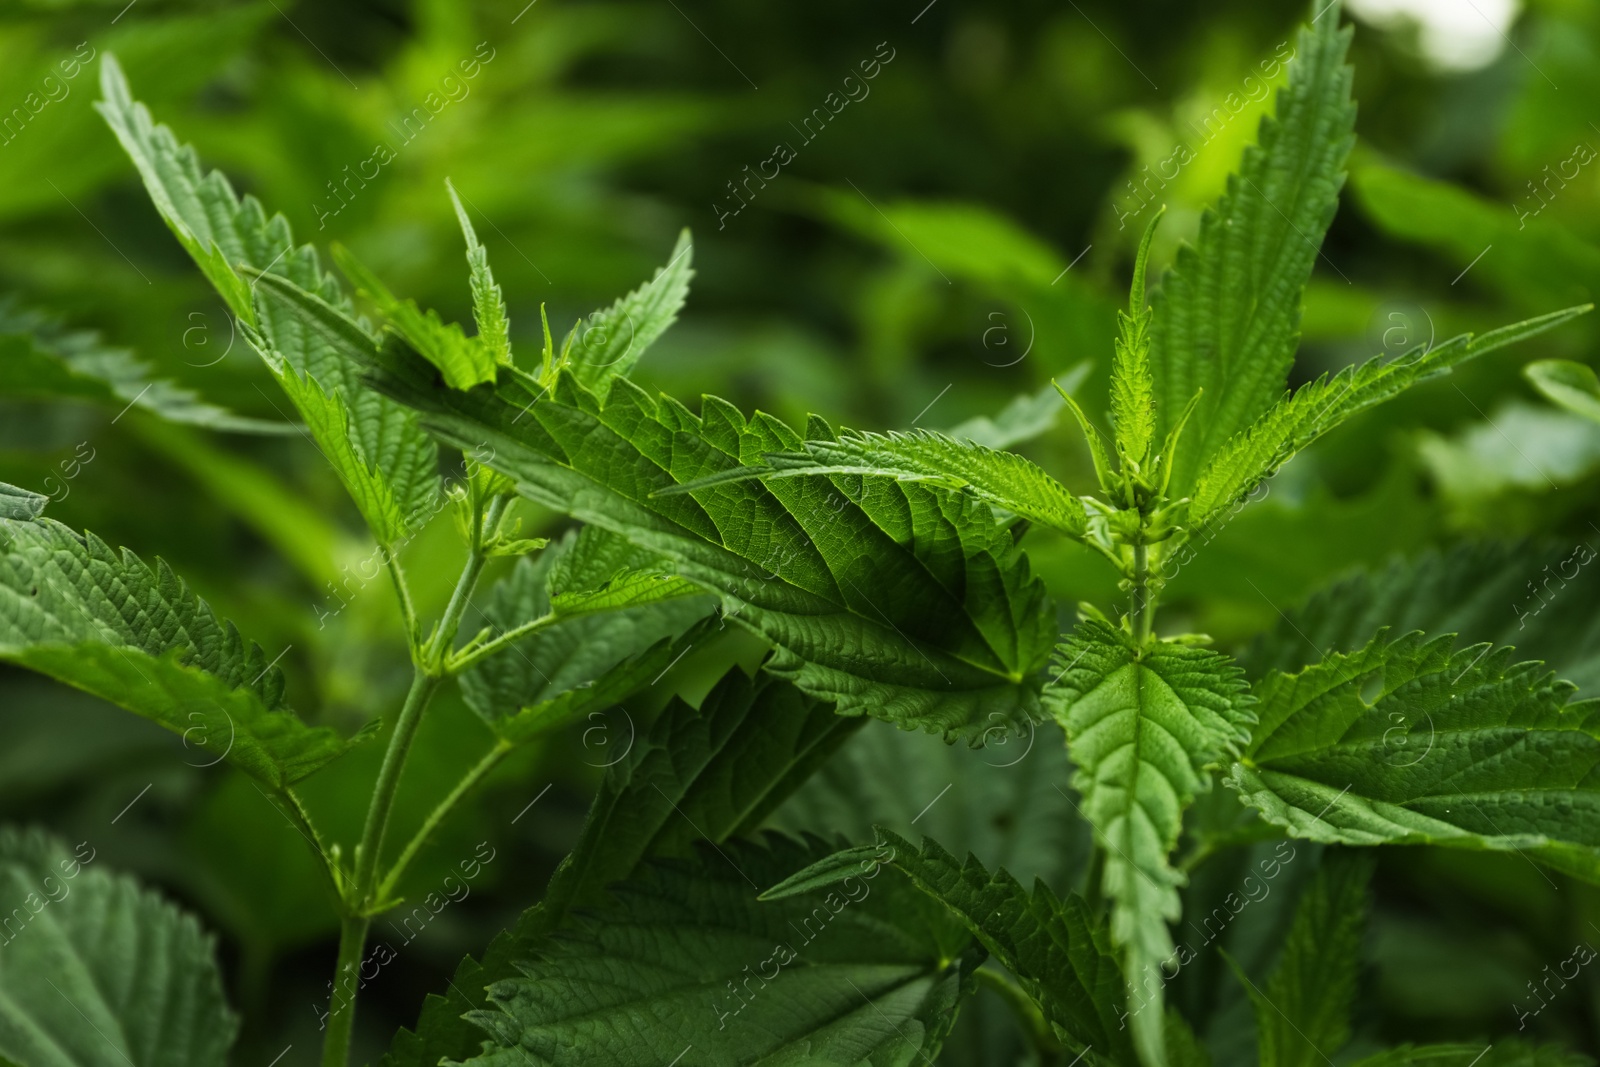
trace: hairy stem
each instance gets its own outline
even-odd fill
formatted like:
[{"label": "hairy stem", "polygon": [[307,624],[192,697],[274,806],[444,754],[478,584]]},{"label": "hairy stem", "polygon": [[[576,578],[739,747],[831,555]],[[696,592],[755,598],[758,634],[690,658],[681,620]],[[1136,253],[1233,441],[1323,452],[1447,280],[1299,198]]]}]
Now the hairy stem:
[{"label": "hairy stem", "polygon": [[514,748],[510,742],[500,739],[468,773],[462,778],[433,810],[386,874],[376,894],[378,907],[389,900],[403,873],[436,829],[455,808],[501,761]]},{"label": "hairy stem", "polygon": [[463,672],[484,659],[498,652],[524,637],[556,622],[557,616],[552,612],[509,629],[480,645],[465,647],[460,654],[450,659],[446,665],[447,673],[453,676]]},{"label": "hairy stem", "polygon": [[382,763],[369,807],[360,843],[357,849],[357,862],[353,897],[346,902],[359,911],[367,904],[376,881],[376,871],[401,773],[423,712],[443,679],[418,667],[414,672],[412,684],[402,707]]},{"label": "hairy stem", "polygon": [[369,921],[365,916],[346,916],[341,924],[337,962],[326,1016],[322,1067],[346,1067],[354,1017],[355,999],[359,983],[359,972]]},{"label": "hairy stem", "polygon": [[1134,546],[1134,570],[1130,604],[1129,619],[1136,640],[1141,647],[1148,642],[1153,630],[1154,604],[1154,591],[1151,584],[1148,554],[1148,546],[1141,541]]},{"label": "hairy stem", "polygon": [[342,900],[344,908],[334,992],[324,1044],[323,1067],[346,1067],[358,973],[378,881],[378,868],[390,815],[408,754],[426,707],[444,680],[443,661],[446,650],[451,646],[484,565],[484,532],[496,529],[509,501],[504,496],[491,502],[485,514],[475,515],[468,558],[442,618],[426,646],[418,650],[413,636],[413,678],[384,755],[356,853],[356,872]]},{"label": "hairy stem", "polygon": [[386,546],[380,546],[385,555],[385,565],[390,575],[400,607],[406,631],[408,646],[415,654],[420,637],[418,620],[409,587],[393,550]]}]

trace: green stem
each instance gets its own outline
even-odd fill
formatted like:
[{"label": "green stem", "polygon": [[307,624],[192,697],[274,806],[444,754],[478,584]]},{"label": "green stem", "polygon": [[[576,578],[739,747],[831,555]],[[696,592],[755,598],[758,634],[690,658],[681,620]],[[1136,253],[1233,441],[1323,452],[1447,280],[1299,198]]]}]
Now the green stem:
[{"label": "green stem", "polygon": [[374,910],[382,910],[384,903],[389,900],[403,873],[433,833],[462,799],[476,787],[501,761],[514,748],[510,742],[500,739],[433,810],[402,852],[385,876],[376,895],[377,903]]},{"label": "green stem", "polygon": [[1134,546],[1134,566],[1133,585],[1130,604],[1130,622],[1134,629],[1135,639],[1141,647],[1149,641],[1153,628],[1154,604],[1154,594],[1151,587],[1148,554],[1148,546],[1141,541]]},{"label": "green stem", "polygon": [[[496,530],[510,499],[498,496],[482,515],[475,515],[468,558],[440,622],[425,647],[417,648],[414,629],[411,639],[414,665],[412,681],[383,758],[356,853],[356,869],[353,883],[341,897],[344,907],[334,991],[324,1043],[323,1067],[346,1067],[359,969],[378,881],[378,868],[391,812],[406,759],[426,707],[444,680],[443,663],[446,650],[450,649],[485,562],[484,532]],[[397,567],[391,573],[396,577],[397,589],[404,589],[403,577]],[[409,593],[402,593],[402,611],[408,611]]]},{"label": "green stem", "polygon": [[346,1067],[354,1018],[355,1000],[359,982],[359,972],[369,921],[365,916],[347,916],[342,920],[337,961],[326,1026],[323,1048],[322,1067]]},{"label": "green stem", "polygon": [[1096,846],[1091,849],[1088,867],[1085,873],[1084,898],[1091,908],[1097,910],[1103,899],[1104,870],[1106,861],[1106,849]]},{"label": "green stem", "polygon": [[441,683],[441,678],[418,667],[414,672],[412,684],[401,710],[382,763],[369,807],[360,843],[357,848],[356,871],[353,897],[346,902],[358,911],[367,906],[376,878],[376,872],[390,814],[402,770],[425,707]]},{"label": "green stem", "polygon": [[415,654],[420,637],[418,620],[413,600],[403,572],[399,565],[394,552],[388,545],[379,546],[385,554],[386,566],[392,580],[400,606],[406,631],[408,646]]},{"label": "green stem", "polygon": [[462,673],[472,666],[524,637],[545,627],[556,621],[557,617],[553,612],[519,625],[480,645],[464,648],[446,663],[446,673],[452,676]]},{"label": "green stem", "polygon": [[1059,1063],[1062,1049],[1037,1005],[1020,987],[1000,973],[987,966],[975,971],[977,979],[997,993],[1007,1004],[1023,1026],[1033,1047],[1039,1055],[1039,1061],[1044,1064]]}]

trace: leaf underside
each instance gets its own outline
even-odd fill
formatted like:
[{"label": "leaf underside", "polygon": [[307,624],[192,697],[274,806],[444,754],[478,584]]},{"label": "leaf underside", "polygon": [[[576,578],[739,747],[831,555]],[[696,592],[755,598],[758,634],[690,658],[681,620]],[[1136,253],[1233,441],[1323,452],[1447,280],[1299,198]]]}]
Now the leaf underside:
[{"label": "leaf underside", "polygon": [[225,758],[272,788],[285,788],[343,753],[350,746],[329,729],[308,727],[283,704],[283,676],[258,646],[245,641],[231,623],[221,620],[160,560],[153,570],[127,549],[118,552],[92,534],[80,535],[51,519],[0,520],[0,658],[48,675],[150,719],[184,736],[186,762],[207,767]]},{"label": "leaf underside", "polygon": [[1073,780],[1099,844],[1106,852],[1104,891],[1112,903],[1112,940],[1126,952],[1124,967],[1131,997],[1141,989],[1148,995],[1130,1023],[1144,1059],[1162,1062],[1162,980],[1146,981],[1175,950],[1167,924],[1180,916],[1178,889],[1185,879],[1167,859],[1178,842],[1185,808],[1209,785],[1209,767],[1238,753],[1254,720],[1240,669],[1216,652],[1162,642],[1138,650],[1129,637],[1096,619],[1084,620],[1056,655],[1057,678],[1046,691],[1045,701],[1065,730],[1077,772]]},{"label": "leaf underside", "polygon": [[279,215],[269,218],[254,197],[238,198],[222,173],[203,170],[192,147],[180,144],[169,128],[154,124],[147,109],[133,100],[123,74],[112,56],[102,59],[102,99],[97,106],[137,168],[162,218],[223,298],[241,328],[253,331],[268,365],[281,384],[293,376],[299,384],[285,384],[318,445],[351,491],[369,524],[383,542],[393,544],[435,512],[439,489],[437,447],[418,427],[415,414],[360,382],[360,366],[345,358],[291,306],[256,300],[258,285],[242,277],[240,267],[272,273],[348,312],[352,304],[309,245],[295,247],[286,219]]}]

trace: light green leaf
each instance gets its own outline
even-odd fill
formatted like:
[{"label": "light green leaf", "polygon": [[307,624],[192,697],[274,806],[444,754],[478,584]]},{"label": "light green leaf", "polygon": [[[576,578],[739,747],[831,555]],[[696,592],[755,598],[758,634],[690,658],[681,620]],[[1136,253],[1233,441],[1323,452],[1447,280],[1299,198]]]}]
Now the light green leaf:
[{"label": "light green leaf", "polygon": [[1114,343],[1110,391],[1110,411],[1116,435],[1117,449],[1125,468],[1142,469],[1148,465],[1148,453],[1156,433],[1155,390],[1149,355],[1151,313],[1146,303],[1145,290],[1146,267],[1152,239],[1163,212],[1163,207],[1149,223],[1138,248],[1128,310],[1118,313],[1119,334]]},{"label": "light green leaf", "polygon": [[1187,496],[1201,467],[1229,439],[1256,420],[1281,392],[1297,348],[1301,298],[1337,204],[1354,135],[1355,108],[1350,95],[1351,71],[1344,61],[1351,31],[1339,29],[1340,8],[1332,3],[1299,35],[1288,82],[1277,94],[1274,116],[1262,120],[1256,145],[1247,146],[1240,168],[1216,206],[1203,214],[1196,248],[1183,247],[1155,297],[1150,335],[1158,417],[1165,432],[1197,392],[1204,391],[1172,469],[1173,496]]},{"label": "light green leaf", "polygon": [[364,451],[352,423],[352,415],[341,392],[329,392],[307,372],[303,375],[265,346],[257,349],[301,417],[377,541],[388,551],[405,542],[409,533],[426,518],[416,513],[408,514],[396,496],[391,482]]},{"label": "light green leaf", "polygon": [[99,404],[121,412],[134,407],[166,420],[232,432],[264,434],[292,433],[296,428],[288,422],[247,418],[201,400],[198,394],[171,381],[152,377],[150,368],[128,349],[105,346],[97,332],[64,330],[60,324],[7,298],[0,301],[0,395],[28,399],[67,399]]},{"label": "light green leaf", "polygon": [[1077,772],[1073,780],[1099,844],[1106,852],[1104,891],[1112,903],[1111,933],[1123,951],[1130,998],[1141,1001],[1131,1026],[1142,1057],[1148,1064],[1162,1063],[1162,984],[1157,968],[1175,951],[1167,923],[1180,917],[1179,887],[1185,878],[1168,860],[1182,829],[1183,810],[1209,785],[1209,767],[1237,754],[1249,736],[1246,727],[1255,721],[1240,669],[1225,657],[1212,651],[1160,641],[1139,648],[1128,636],[1097,620],[1085,619],[1056,654],[1057,679],[1046,689],[1045,702],[1065,730]]},{"label": "light green leaf", "polygon": [[[301,311],[281,301],[258,306],[255,298],[259,277],[284,278],[348,316],[352,306],[335,279],[323,271],[313,248],[296,245],[282,215],[269,219],[254,197],[237,198],[224,175],[203,171],[193,148],[180,144],[170,129],[154,124],[146,107],[135,102],[114,57],[104,56],[101,71],[103,100],[95,104],[136,166],[162,218],[227,303],[242,333],[253,329],[257,350],[277,355],[273,371],[284,382],[283,364],[316,386],[299,388],[297,395],[312,402],[318,420],[311,433],[323,453],[341,453],[345,458],[334,463],[347,485],[356,464],[366,466],[370,478],[384,483],[383,493],[364,492],[368,508],[380,494],[393,500],[395,513],[377,512],[377,537],[394,544],[395,516],[406,531],[435,513],[440,492],[437,447],[417,426],[415,414],[367,388],[360,380],[360,368],[328,343],[327,332],[307,330]],[[247,280],[241,268],[262,272]],[[362,515],[372,521],[375,516],[364,507]]]},{"label": "light green leaf", "polygon": [[332,252],[335,262],[361,293],[375,303],[390,329],[438,369],[449,388],[466,389],[495,379],[497,363],[487,341],[467,337],[459,324],[443,322],[434,310],[422,311],[413,300],[397,298],[378,277],[343,247],[335,245]]},{"label": "light green leaf", "polygon": [[35,831],[26,833],[0,828],[0,898],[16,904],[7,917],[0,970],[0,1058],[19,1067],[225,1067],[239,1025],[224,998],[213,941],[193,919],[125,876],[114,876],[95,863],[96,851],[88,841],[74,847]]},{"label": "light green leaf", "polygon": [[283,703],[283,678],[258,646],[246,643],[231,624],[223,621],[161,562],[154,571],[126,549],[119,554],[92,534],[80,536],[52,519],[0,522],[0,659],[40,672],[148,718],[185,737],[185,758],[194,766],[211,766],[225,758],[272,788],[282,790],[343,753],[350,746],[329,729],[307,727]]},{"label": "light green leaf", "polygon": [[909,1067],[935,1057],[983,953],[962,940],[941,909],[898,877],[879,870],[848,888],[767,903],[758,902],[754,885],[768,884],[821,855],[820,846],[775,838],[765,848],[733,843],[703,850],[695,860],[653,863],[567,929],[516,977],[497,981],[488,991],[496,1009],[469,1014],[491,1036],[487,1052],[466,1061],[474,1067],[539,1067],[568,1063],[576,1046],[590,1059],[619,1067],[659,1067],[693,1047],[697,1062],[724,1067],[756,1063],[852,1067],[865,1061],[887,1067]]},{"label": "light green leaf", "polygon": [[1123,979],[1102,921],[1075,894],[1060,899],[1040,881],[1029,891],[1002,868],[991,873],[972,856],[961,862],[931,839],[925,839],[920,849],[891,832],[878,827],[876,845],[848,849],[823,858],[762,893],[763,901],[822,891],[860,877],[877,866],[888,865],[907,875],[915,886],[947,907],[994,958],[1015,976],[1069,1050],[1089,1055],[1088,1063],[1129,1063],[1133,1060],[1124,999]]},{"label": "light green leaf", "polygon": [[1082,503],[1044,470],[1017,454],[993,450],[930,430],[881,434],[848,431],[836,437],[804,440],[804,451],[767,453],[764,466],[734,467],[717,475],[678,486],[663,495],[688,493],[711,486],[760,477],[769,480],[818,475],[889,479],[953,490],[969,490],[974,497],[1002,511],[1033,521],[1080,541],[1087,532],[1087,514]]},{"label": "light green leaf", "polygon": [[[629,876],[645,855],[690,855],[689,843],[702,836],[719,844],[736,835],[749,833],[863,721],[843,719],[786,683],[767,675],[751,679],[735,668],[711,692],[698,708],[675,699],[645,734],[609,768],[574,850],[556,871],[542,903],[524,913],[513,931],[495,938],[482,961],[465,958],[445,993],[427,997],[416,1032],[401,1030],[381,1067],[433,1067],[443,1059],[464,1061],[478,1052],[484,1033],[463,1019],[465,1012],[484,1006],[487,985],[520,974],[518,962],[531,958],[575,904],[595,901],[609,884]],[[626,742],[621,724],[617,724],[617,744]],[[616,757],[596,755],[596,763]]]},{"label": "light green leaf", "polygon": [[1331,851],[1326,857],[1314,880],[1301,897],[1278,964],[1263,991],[1240,972],[1254,1003],[1262,1067],[1321,1067],[1349,1041],[1368,906],[1367,886],[1374,866],[1370,854]]},{"label": "light green leaf", "polygon": [[496,365],[512,363],[508,321],[502,292],[495,280],[488,263],[486,250],[479,242],[469,217],[453,185],[447,177],[446,185],[466,242],[466,251],[478,338]]},{"label": "light green leaf", "polygon": [[1037,682],[1055,632],[1045,593],[1009,534],[977,499],[883,479],[812,476],[716,484],[690,494],[662,495],[682,484],[735,470],[769,453],[801,449],[801,435],[764,413],[748,421],[730,404],[707,396],[699,417],[668,397],[653,398],[624,378],[615,379],[604,403],[563,374],[552,395],[518,373],[503,375],[497,394],[430,389],[417,360],[386,349],[375,382],[423,410],[428,427],[453,444],[493,449],[493,467],[515,478],[521,495],[613,532],[669,562],[671,572],[723,596],[724,612],[779,646],[771,667],[846,714],[870,714],[897,723],[977,740],[1001,723],[1017,728],[1037,715]]},{"label": "light green leaf", "polygon": [[1377,357],[1301,387],[1261,416],[1255,423],[1222,446],[1200,474],[1190,508],[1190,526],[1201,528],[1289,461],[1297,452],[1354,415],[1390,399],[1420,382],[1446,373],[1461,363],[1558,326],[1592,309],[1592,305],[1582,305],[1527,320],[1477,336],[1466,333],[1432,348],[1420,347],[1392,360]]},{"label": "light green leaf", "polygon": [[[1063,406],[1054,386],[1046,385],[1036,392],[1017,396],[996,416],[976,416],[944,431],[947,436],[960,441],[967,441],[990,449],[1005,450],[1043,435],[1055,427]],[[1087,360],[1077,364],[1060,377],[1061,387],[1070,393],[1080,387],[1089,374],[1092,365]]]},{"label": "light green leaf", "polygon": [[1256,685],[1261,722],[1246,753],[1234,766],[1228,783],[1268,821],[1308,840],[1363,845],[1424,843],[1477,849],[1520,850],[1592,882],[1600,881],[1600,792],[1595,772],[1600,765],[1600,701],[1570,702],[1574,688],[1533,663],[1512,663],[1512,649],[1483,645],[1452,652],[1453,635],[1429,639],[1416,632],[1389,642],[1382,632],[1357,653],[1337,653],[1297,674],[1271,673]]},{"label": "light green leaf", "polygon": [[39,517],[49,501],[48,497],[0,481],[0,519],[30,521]]},{"label": "light green leaf", "polygon": [[1531,363],[1524,367],[1524,375],[1548,398],[1565,409],[1600,423],[1600,380],[1589,366],[1569,360],[1543,360]]},{"label": "light green leaf", "polygon": [[595,311],[569,335],[563,347],[562,358],[565,371],[604,400],[608,394],[610,380],[627,375],[648,349],[676,319],[685,302],[692,271],[692,241],[687,228],[680,235],[668,262],[646,283],[615,302],[610,308]]},{"label": "light green leaf", "polygon": [[1427,178],[1393,168],[1368,154],[1351,171],[1355,201],[1382,232],[1443,253],[1460,288],[1488,286],[1513,297],[1519,307],[1534,310],[1555,304],[1590,300],[1600,288],[1600,250],[1569,227],[1545,218],[1518,220],[1531,196],[1509,204],[1503,199],[1490,200],[1455,183]]},{"label": "light green leaf", "polygon": [[1582,481],[1600,469],[1600,427],[1585,417],[1547,405],[1512,399],[1492,409],[1482,421],[1473,422],[1448,435],[1422,431],[1417,436],[1416,450],[1444,500],[1463,516],[1488,513],[1508,494],[1551,494]]}]

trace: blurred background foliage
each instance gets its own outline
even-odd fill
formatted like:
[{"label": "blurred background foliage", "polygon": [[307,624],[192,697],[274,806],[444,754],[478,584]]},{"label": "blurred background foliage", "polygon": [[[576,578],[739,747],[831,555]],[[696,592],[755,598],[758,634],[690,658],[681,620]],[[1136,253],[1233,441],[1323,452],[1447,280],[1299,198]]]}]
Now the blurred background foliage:
[{"label": "blurred background foliage", "polygon": [[[460,235],[443,187],[447,175],[464,196],[507,294],[515,342],[536,349],[541,306],[558,332],[648,276],[689,225],[698,269],[687,312],[638,375],[683,399],[708,390],[796,421],[812,410],[856,428],[949,427],[1065,379],[1101,397],[1133,241],[1157,202],[1168,205],[1156,262],[1192,233],[1253,131],[1304,5],[1253,0],[1110,0],[756,5],[725,0],[610,2],[0,0],[0,462],[6,480],[54,496],[53,517],[164,559],[286,666],[305,714],[350,730],[396,707],[408,673],[390,594],[350,576],[368,550],[330,468],[298,434],[221,434],[162,423],[133,401],[144,380],[73,405],[32,397],[15,368],[31,357],[130,360],[241,414],[280,422],[287,407],[154,211],[93,106],[100,55],[113,51],[154,113],[311,241],[347,244],[399,291],[465,320],[469,302]],[[1361,145],[1305,308],[1301,381],[1355,360],[1595,298],[1600,272],[1600,5],[1584,0],[1351,0]],[[1462,370],[1346,427],[1293,464],[1179,574],[1169,620],[1237,646],[1334,576],[1466,539],[1599,544],[1600,426],[1542,400],[1519,373],[1535,357],[1592,361],[1599,316]],[[51,825],[193,906],[219,932],[233,999],[247,1018],[238,1064],[312,1063],[336,916],[296,833],[244,777],[207,764],[204,738],[181,741],[43,680],[0,673],[0,818]],[[1391,1039],[1513,1034],[1523,985],[1575,940],[1600,938],[1593,898],[1511,856],[1396,852],[1381,870],[1367,1029]],[[467,953],[533,901],[575,833],[599,768],[638,724],[615,716],[509,764],[413,868],[408,889],[422,894],[487,841],[496,859],[362,994],[357,1054],[373,1056]],[[1076,874],[1084,845],[1053,726],[1026,763],[954,750],[873,725],[778,818],[780,825],[859,834],[874,819],[909,833],[923,795],[954,788],[916,829],[1059,886]],[[487,743],[481,725],[459,702],[441,701],[412,756],[395,821],[408,830]],[[308,802],[331,837],[352,841],[379,753],[372,745],[307,783]],[[1113,596],[1110,577],[1081,551],[1034,536],[1032,558],[1063,603]],[[1536,1035],[1600,1050],[1600,980],[1529,1022]],[[457,539],[444,518],[408,550],[422,600],[437,609],[456,570]],[[689,658],[658,691],[698,696],[728,661],[758,662],[761,649],[734,641]],[[983,1009],[961,1025],[946,1062],[1003,1063],[1008,1040]],[[1245,1002],[1216,959],[1180,1002],[1225,1026]],[[1229,933],[1246,963],[1277,942],[1289,890]],[[1064,424],[1021,447],[1083,484],[1088,458]],[[1226,871],[1192,887],[1191,902],[1228,892]]]}]

